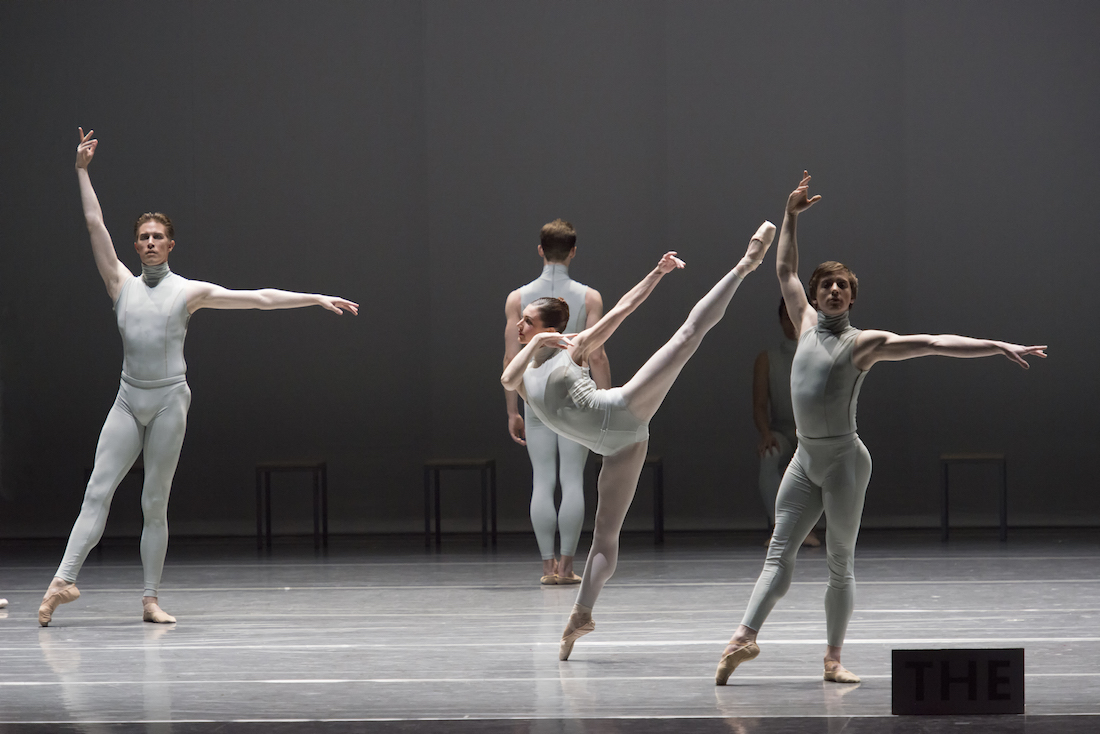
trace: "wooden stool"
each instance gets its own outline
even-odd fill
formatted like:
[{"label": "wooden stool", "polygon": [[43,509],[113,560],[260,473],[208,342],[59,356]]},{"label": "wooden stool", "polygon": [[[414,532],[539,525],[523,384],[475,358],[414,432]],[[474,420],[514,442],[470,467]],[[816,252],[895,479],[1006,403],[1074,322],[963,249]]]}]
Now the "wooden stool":
[{"label": "wooden stool", "polygon": [[989,463],[999,465],[1001,477],[1001,490],[999,500],[1000,538],[1002,542],[1007,540],[1007,465],[1005,455],[997,453],[959,453],[957,454],[942,454],[940,458],[941,472],[942,501],[941,516],[941,541],[947,541],[949,533],[949,468],[951,464],[970,463]]},{"label": "wooden stool", "polygon": [[[664,536],[663,489],[663,457],[659,455],[648,455],[644,461],[643,469],[648,468],[652,470],[653,492],[654,538],[655,545],[663,544]],[[591,465],[595,466],[598,481],[598,474],[603,462],[603,456],[596,454],[592,454],[593,461]]]},{"label": "wooden stool", "polygon": [[[424,463],[424,501],[425,545],[430,548],[432,535],[431,522],[431,509],[434,505],[435,531],[435,547],[441,547],[441,525],[440,472],[448,470],[479,470],[481,474],[481,501],[482,547],[487,547],[490,534],[489,527],[489,519],[491,515],[491,533],[492,547],[496,547],[497,539],[496,468],[494,459],[433,459]],[[434,504],[431,498],[434,490]]]},{"label": "wooden stool", "polygon": [[272,548],[271,491],[271,474],[278,472],[311,472],[313,482],[313,512],[315,549],[328,547],[327,487],[327,463],[323,461],[283,461],[258,463],[255,468],[257,527],[257,538],[258,548]]}]

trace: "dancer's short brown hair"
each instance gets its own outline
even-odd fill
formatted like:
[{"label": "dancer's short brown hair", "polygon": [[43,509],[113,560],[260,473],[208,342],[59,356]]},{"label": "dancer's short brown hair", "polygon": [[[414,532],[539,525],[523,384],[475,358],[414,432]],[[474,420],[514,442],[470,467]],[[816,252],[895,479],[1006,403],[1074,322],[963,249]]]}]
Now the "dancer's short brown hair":
[{"label": "dancer's short brown hair", "polygon": [[551,262],[563,262],[576,243],[576,232],[574,226],[569,222],[559,218],[546,224],[541,228],[540,239],[544,257]]},{"label": "dancer's short brown hair", "polygon": [[570,314],[569,306],[564,299],[556,297],[541,297],[530,304],[537,309],[539,319],[543,326],[553,328],[560,333],[563,333],[568,323]]},{"label": "dancer's short brown hair", "polygon": [[810,304],[816,308],[816,290],[822,278],[840,272],[844,273],[849,283],[853,305],[858,292],[858,279],[854,272],[844,264],[837,261],[826,261],[818,266],[813,272],[807,285],[807,296]]},{"label": "dancer's short brown hair", "polygon": [[174,240],[174,227],[172,221],[166,214],[159,212],[146,212],[139,216],[134,224],[134,230],[135,240],[137,237],[138,231],[141,225],[148,221],[155,221],[161,223],[165,228],[169,240]]}]

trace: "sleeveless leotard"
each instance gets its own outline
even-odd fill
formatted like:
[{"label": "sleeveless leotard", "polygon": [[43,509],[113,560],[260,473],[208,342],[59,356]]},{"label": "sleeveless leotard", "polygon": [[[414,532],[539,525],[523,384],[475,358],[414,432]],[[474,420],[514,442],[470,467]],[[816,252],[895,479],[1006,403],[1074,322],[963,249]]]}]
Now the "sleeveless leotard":
[{"label": "sleeveless leotard", "polygon": [[123,343],[124,359],[119,391],[101,432],[82,508],[55,576],[74,583],[88,554],[102,536],[113,494],[139,455],[143,455],[144,484],[142,494],[143,522],[141,545],[144,574],[144,596],[157,597],[168,541],[167,508],[172,481],[184,439],[191,392],[187,382],[183,349],[189,318],[185,291],[189,281],[172,273],[167,266],[143,267],[143,277],[127,277],[115,303],[116,318]]},{"label": "sleeveless leotard", "polygon": [[566,350],[562,350],[538,367],[532,362],[523,377],[528,405],[537,416],[557,433],[585,446],[600,455],[611,455],[632,444],[647,440],[649,436],[648,425],[635,417],[626,407],[621,388],[598,389],[590,377],[588,368],[577,365]]},{"label": "sleeveless leotard", "polygon": [[871,471],[871,457],[856,432],[856,407],[859,391],[866,373],[852,363],[852,350],[860,331],[850,326],[847,313],[831,318],[819,312],[817,325],[801,334],[792,365],[791,382],[792,405],[797,426],[798,446],[780,484],[775,505],[775,527],[763,571],[756,584],[741,624],[758,631],[779,598],[785,594],[791,584],[797,550],[824,510],[827,520],[825,547],[830,577],[825,596],[828,645],[842,646],[855,600],[854,551]]}]

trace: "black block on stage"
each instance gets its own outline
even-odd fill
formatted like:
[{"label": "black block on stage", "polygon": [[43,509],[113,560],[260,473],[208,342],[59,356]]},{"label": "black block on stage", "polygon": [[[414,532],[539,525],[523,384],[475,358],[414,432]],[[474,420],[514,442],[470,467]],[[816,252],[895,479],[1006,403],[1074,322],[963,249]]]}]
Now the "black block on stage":
[{"label": "black block on stage", "polygon": [[1024,714],[1024,648],[995,649],[892,650],[892,714],[900,715]]}]

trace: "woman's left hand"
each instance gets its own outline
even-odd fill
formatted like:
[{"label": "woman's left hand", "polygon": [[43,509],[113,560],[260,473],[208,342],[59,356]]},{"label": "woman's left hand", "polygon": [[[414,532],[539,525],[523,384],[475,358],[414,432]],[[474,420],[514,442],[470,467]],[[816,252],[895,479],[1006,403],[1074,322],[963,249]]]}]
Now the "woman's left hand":
[{"label": "woman's left hand", "polygon": [[541,332],[532,339],[538,347],[549,347],[561,349],[567,349],[573,345],[572,338],[578,334],[563,334],[556,332]]},{"label": "woman's left hand", "polygon": [[666,274],[675,269],[683,269],[685,266],[685,262],[677,257],[676,251],[669,251],[664,254],[658,264],[657,268],[662,274]]}]

